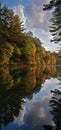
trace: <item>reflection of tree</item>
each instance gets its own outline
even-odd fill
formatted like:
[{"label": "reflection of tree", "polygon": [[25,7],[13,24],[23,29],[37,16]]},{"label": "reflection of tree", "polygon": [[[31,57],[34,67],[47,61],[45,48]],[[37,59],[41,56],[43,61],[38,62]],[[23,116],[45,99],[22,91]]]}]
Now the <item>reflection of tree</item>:
[{"label": "reflection of tree", "polygon": [[[4,87],[5,90],[5,87],[6,87],[6,89],[8,89],[11,88],[14,85],[14,81],[12,75],[10,74],[10,69],[8,67],[2,67],[0,68],[0,86],[2,86],[2,89]],[[4,87],[4,86],[6,86]]]},{"label": "reflection of tree", "polygon": [[42,127],[46,130],[56,130],[52,127],[54,126],[49,125],[45,125]]},{"label": "reflection of tree", "polygon": [[1,68],[0,71],[1,72],[0,79],[0,124],[2,124],[7,125],[8,123],[13,121],[15,116],[16,117],[17,117],[19,113],[19,110],[22,109],[23,104],[24,102],[24,98],[26,97],[30,97],[28,96],[32,97],[33,92],[37,91],[35,90],[36,84],[36,79],[35,68],[33,69],[29,68],[31,69],[15,70],[11,70],[11,72],[9,68]]},{"label": "reflection of tree", "polygon": [[52,126],[48,125],[50,126],[46,125],[42,126],[46,129],[44,130],[51,130],[49,129],[54,130],[61,130],[61,91],[58,89],[53,90],[55,91],[51,91],[51,92],[53,95],[49,103],[49,105],[51,109],[50,111],[53,116],[53,120],[52,118],[53,122],[54,120],[55,126]]},{"label": "reflection of tree", "polygon": [[31,99],[33,94],[34,93],[38,92],[41,88],[41,84],[46,80],[44,79],[50,78],[52,71],[53,73],[53,77],[55,77],[56,69],[53,69],[50,67],[51,68],[47,67],[43,68],[41,67],[35,68],[37,67],[30,67],[25,69],[25,68],[20,70],[18,69],[11,69],[7,67],[8,68],[4,67],[6,68],[0,68],[0,75],[1,73],[0,78],[0,124],[2,124],[7,125],[8,123],[13,121],[15,116],[16,117],[17,117],[19,113],[19,110],[23,108],[22,107],[25,102],[24,103],[24,98],[29,97],[27,98]]},{"label": "reflection of tree", "polygon": [[61,67],[60,65],[57,69],[58,76],[61,77]]},{"label": "reflection of tree", "polygon": [[53,95],[53,96],[50,102],[50,107],[52,107],[51,113],[53,114],[53,121],[55,122],[56,128],[57,129],[61,130],[59,129],[61,129],[61,91],[57,89],[57,90],[52,91]]},{"label": "reflection of tree", "polygon": [[[4,101],[1,96],[0,98],[1,99],[0,106],[0,114],[1,112],[0,117],[0,123],[4,124],[5,125],[9,124],[8,123],[13,121],[15,116],[16,117],[17,117],[19,113],[19,110],[23,108],[22,107],[21,105],[24,103],[24,99],[23,101],[21,96],[20,98],[20,94],[19,96],[18,91],[16,94],[15,91],[11,91],[13,92],[6,92],[4,96]],[[13,93],[14,93],[14,94],[13,95]]]},{"label": "reflection of tree", "polygon": [[61,77],[58,77],[58,79],[60,82],[58,84],[60,87],[59,88],[61,89]]}]

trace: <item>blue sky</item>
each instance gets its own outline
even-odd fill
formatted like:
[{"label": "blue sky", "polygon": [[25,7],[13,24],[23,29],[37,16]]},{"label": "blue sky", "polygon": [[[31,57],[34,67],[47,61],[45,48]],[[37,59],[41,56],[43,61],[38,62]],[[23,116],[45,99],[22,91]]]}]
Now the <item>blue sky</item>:
[{"label": "blue sky", "polygon": [[14,6],[18,6],[19,3],[25,6],[26,6],[31,3],[29,2],[32,0],[9,0],[11,1],[7,0],[0,0],[3,4],[7,4],[9,6],[7,7],[13,8]]},{"label": "blue sky", "polygon": [[56,51],[57,51],[59,47],[59,45],[55,45],[54,43],[50,43],[50,40],[51,36],[49,32],[49,27],[48,29],[49,25],[49,20],[51,16],[51,13],[49,12],[45,12],[42,10],[44,2],[45,3],[49,3],[47,2],[51,0],[9,0],[11,1],[7,0],[1,0],[2,4],[4,4],[8,5],[8,7],[13,9],[16,15],[17,14],[18,14],[20,18],[24,23],[26,30],[29,31],[29,30],[32,31],[35,36],[39,37],[43,44],[43,46],[47,49],[45,50],[53,51],[51,52]]}]

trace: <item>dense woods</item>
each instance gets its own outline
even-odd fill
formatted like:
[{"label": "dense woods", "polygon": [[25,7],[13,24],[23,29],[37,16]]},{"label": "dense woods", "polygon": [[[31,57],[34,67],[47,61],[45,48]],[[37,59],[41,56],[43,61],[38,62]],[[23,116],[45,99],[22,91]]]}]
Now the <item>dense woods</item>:
[{"label": "dense woods", "polygon": [[[20,112],[23,110],[23,106],[25,103],[27,98],[31,100],[33,98],[33,94],[39,93],[39,91],[40,91],[46,87],[44,84],[47,79],[49,80],[51,78],[56,79],[58,76],[58,78],[60,81],[58,85],[59,87],[61,83],[61,68],[59,65],[59,69],[57,66],[54,65],[58,64],[60,65],[61,63],[61,51],[60,49],[59,54],[53,53],[50,52],[45,50],[42,46],[43,43],[41,42],[39,38],[33,36],[33,34],[31,31],[27,32],[25,30],[22,20],[20,20],[19,16],[14,14],[13,10],[8,8],[6,5],[2,6],[0,2],[0,114],[0,129],[2,129],[3,124],[6,130],[7,127],[6,126],[11,123],[13,124],[14,120],[18,117]],[[49,127],[50,128],[52,127],[52,130],[57,128],[57,129],[61,127],[60,122],[61,124],[61,117],[60,119],[61,113],[60,115],[61,109],[60,111],[61,103],[60,105],[61,97],[61,92],[56,90],[50,92],[54,94],[49,102],[49,106],[51,107],[51,112],[53,115],[53,119],[56,125],[56,127],[46,125],[43,126],[44,128],[45,129]],[[55,39],[53,37],[53,39],[56,43],[59,39],[61,34],[60,33],[57,37],[58,38],[56,42],[56,35],[54,33]],[[53,27],[56,26],[54,24],[54,26],[50,28],[55,30],[49,30],[53,32],[57,29],[57,34],[59,29]],[[49,5],[45,5],[45,9],[50,8],[50,3]],[[55,22],[54,19],[58,17],[55,17],[51,21],[55,24]],[[57,13],[55,11],[54,16],[56,16]],[[48,95],[46,96],[44,96],[43,101],[45,97],[48,97]],[[61,23],[57,25],[60,26],[61,26]],[[41,100],[42,98],[42,93],[41,95]],[[55,84],[53,83],[52,83],[53,85]],[[60,14],[60,9],[59,12]],[[42,108],[42,103],[41,106]],[[58,125],[59,123],[59,127]]]},{"label": "dense woods", "polygon": [[[22,20],[20,20],[19,16],[14,14],[13,10],[8,8],[6,5],[2,6],[0,2],[0,129],[3,130],[10,130],[19,129],[36,130],[36,129],[40,130],[44,128],[44,130],[56,130],[61,129],[61,78],[61,49],[60,49],[58,54],[47,51],[42,47],[42,43],[39,38],[33,36],[33,34],[31,31],[27,32],[26,31],[23,24]],[[52,22],[53,26],[51,24],[50,28],[53,35],[54,36],[52,40],[56,43],[61,41],[61,32],[59,33],[58,33],[60,29],[59,28],[61,25],[60,21],[56,21],[54,20],[58,20],[57,16],[58,15],[59,18],[59,16],[61,9],[60,9],[57,15],[57,11],[57,8],[55,8],[60,2],[61,4],[60,0],[51,0],[49,4],[45,5],[44,6],[44,10],[48,10],[53,8],[53,6],[55,10],[53,14]],[[58,24],[59,22],[58,27],[57,26],[57,22]],[[56,29],[56,34],[55,32]]]},{"label": "dense woods", "polygon": [[32,32],[27,32],[29,33],[25,32],[25,30],[23,24],[19,18],[19,16],[14,14],[13,10],[9,9],[8,8],[5,4],[2,8],[1,3],[0,4],[0,65],[18,65],[18,64],[23,66],[24,65],[41,65],[52,64],[56,64],[56,58],[55,54],[51,54],[50,52],[45,51],[45,50],[42,46],[42,44],[40,40],[36,37],[33,36]]}]

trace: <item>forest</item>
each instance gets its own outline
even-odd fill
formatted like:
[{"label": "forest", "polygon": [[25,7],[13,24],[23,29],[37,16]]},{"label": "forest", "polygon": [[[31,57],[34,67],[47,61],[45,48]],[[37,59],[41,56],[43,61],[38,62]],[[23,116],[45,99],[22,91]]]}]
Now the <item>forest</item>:
[{"label": "forest", "polygon": [[[22,19],[20,19],[18,15],[15,15],[14,10],[10,9],[5,5],[2,6],[2,4],[0,1],[0,129],[3,130],[12,130],[16,129],[25,130],[61,130],[61,47],[58,53],[47,51],[43,48],[43,44],[41,40],[37,36],[36,38],[31,31],[27,32],[22,21]],[[61,4],[60,0],[50,0],[50,3],[43,6],[43,11],[48,11],[53,9],[52,18],[50,21],[51,23],[49,29],[50,32],[52,36],[51,42],[53,42],[58,45],[61,41]]]},{"label": "forest", "polygon": [[51,53],[47,51],[45,51],[45,50],[42,46],[43,43],[39,40],[39,38],[33,36],[33,33],[31,31],[27,32],[25,30],[23,23],[20,19],[19,16],[14,14],[13,10],[8,8],[6,5],[2,6],[1,2],[0,5],[0,63],[1,67],[3,65],[18,65],[22,66],[33,65],[45,65],[56,64],[57,57],[55,53]]}]

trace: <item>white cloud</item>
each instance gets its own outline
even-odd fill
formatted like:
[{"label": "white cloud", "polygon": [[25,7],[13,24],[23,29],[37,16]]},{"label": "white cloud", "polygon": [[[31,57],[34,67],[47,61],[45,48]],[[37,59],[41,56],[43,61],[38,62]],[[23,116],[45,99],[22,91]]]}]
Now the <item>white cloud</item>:
[{"label": "white cloud", "polygon": [[44,107],[41,107],[39,111],[39,117],[41,118],[45,118],[46,117],[46,113]]},{"label": "white cloud", "polygon": [[47,44],[43,44],[43,46],[47,51],[56,52],[58,53],[60,47],[57,43],[56,46],[54,43],[50,43],[44,42]]},{"label": "white cloud", "polygon": [[26,18],[24,14],[24,6],[20,5],[17,6],[16,5],[13,9],[15,14],[18,15],[19,15],[20,21],[24,21],[23,22],[25,26]]},{"label": "white cloud", "polygon": [[51,94],[49,92],[52,90],[56,89],[58,86],[56,85],[60,82],[59,81],[56,77],[55,79],[53,78],[49,79],[51,80],[48,79],[44,82],[45,83],[41,85],[43,86],[41,90],[41,91],[45,91],[45,93],[48,92],[48,95],[47,95],[50,99],[49,95]]},{"label": "white cloud", "polygon": [[46,0],[31,0],[31,4],[25,7],[25,12],[27,21],[26,25],[28,26],[26,27],[32,30],[35,28],[36,29],[38,29],[42,31],[40,32],[44,31],[46,34],[48,32],[48,28],[49,24],[48,20],[50,17],[50,13],[48,12],[43,11],[43,4],[44,4],[48,2],[48,0],[44,1]]},{"label": "white cloud", "polygon": [[48,21],[50,18],[50,13],[48,12],[43,11],[43,4],[48,3],[49,0],[44,1],[46,0],[30,0],[32,1],[28,3],[31,3],[26,6],[20,5],[14,7],[14,9],[13,9],[15,14],[19,15],[21,22],[22,20],[25,25],[26,25],[26,29],[28,30],[32,30],[30,31],[36,32],[38,29],[43,35],[47,35],[48,33],[49,21]]},{"label": "white cloud", "polygon": [[[43,11],[43,4],[49,3],[50,0],[31,0],[28,4],[23,6],[24,5],[21,5],[15,6],[13,10],[14,10],[15,14],[19,15],[21,22],[22,20],[25,26],[27,31],[31,30],[34,34],[35,35],[36,33],[38,38],[39,36],[39,38],[44,40],[42,40],[43,42],[44,43],[48,43],[44,45],[43,46],[47,49],[45,50],[49,50],[53,52],[54,51],[58,52],[56,51],[59,49],[56,49],[60,47],[58,46],[57,46],[52,43],[50,43],[51,36],[49,32],[49,21],[51,17],[51,14],[49,10],[49,12],[47,11]],[[53,46],[53,50],[52,48]]]}]

